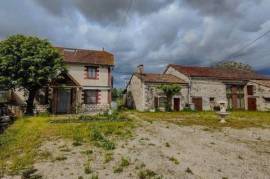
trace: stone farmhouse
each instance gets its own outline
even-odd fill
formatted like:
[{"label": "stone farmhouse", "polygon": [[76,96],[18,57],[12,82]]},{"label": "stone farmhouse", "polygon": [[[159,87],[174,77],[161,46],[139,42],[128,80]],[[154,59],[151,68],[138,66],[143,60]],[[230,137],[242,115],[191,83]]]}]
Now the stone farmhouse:
[{"label": "stone farmhouse", "polygon": [[[34,102],[37,112],[49,111],[56,114],[73,113],[79,113],[96,112],[108,110],[110,108],[111,100],[111,94],[113,82],[112,79],[112,72],[114,64],[114,56],[110,53],[104,50],[100,51],[79,49],[56,47],[64,57],[64,61],[67,67],[68,71],[64,76],[64,79],[54,81],[50,85],[39,91]],[[9,99],[13,105],[14,104],[21,106],[25,105],[26,98],[23,91],[16,90],[8,93]]]},{"label": "stone farmhouse", "polygon": [[226,103],[228,109],[237,110],[251,110],[266,111],[270,110],[270,77],[264,76],[253,72],[249,72],[241,70],[233,70],[219,69],[208,67],[199,67],[170,64],[162,74],[155,74],[145,73],[143,69],[143,65],[138,66],[137,70],[131,77],[126,88],[126,100],[125,100],[127,107],[133,108],[142,111],[147,111],[157,109],[163,110],[166,100],[165,95],[158,89],[156,87],[162,84],[177,84],[181,85],[181,89],[180,93],[175,95],[172,100],[172,108],[176,111],[182,110],[185,108],[193,108],[199,111],[204,110],[214,110],[218,108],[221,101]]}]

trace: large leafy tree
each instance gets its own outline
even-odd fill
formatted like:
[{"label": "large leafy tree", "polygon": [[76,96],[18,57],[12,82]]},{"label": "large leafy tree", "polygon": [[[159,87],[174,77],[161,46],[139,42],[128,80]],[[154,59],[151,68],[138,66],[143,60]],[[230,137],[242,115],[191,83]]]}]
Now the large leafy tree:
[{"label": "large leafy tree", "polygon": [[181,91],[181,86],[176,84],[171,84],[167,85],[161,84],[163,85],[158,86],[158,89],[162,90],[165,95],[166,95],[167,101],[166,109],[167,111],[171,111],[172,109],[172,98],[173,96]]},{"label": "large leafy tree", "polygon": [[235,61],[222,61],[220,62],[219,62],[213,65],[214,68],[228,69],[232,69],[232,70],[236,69],[237,70],[241,70],[245,71],[254,72],[254,70],[250,65]]},{"label": "large leafy tree", "polygon": [[27,104],[26,114],[33,114],[33,102],[38,90],[48,85],[52,80],[56,79],[62,75],[66,70],[64,65],[62,56],[59,53],[47,40],[40,39],[36,37],[19,35],[13,35],[4,40],[0,42],[0,84],[4,85],[7,89],[25,89],[28,97],[26,102]]}]

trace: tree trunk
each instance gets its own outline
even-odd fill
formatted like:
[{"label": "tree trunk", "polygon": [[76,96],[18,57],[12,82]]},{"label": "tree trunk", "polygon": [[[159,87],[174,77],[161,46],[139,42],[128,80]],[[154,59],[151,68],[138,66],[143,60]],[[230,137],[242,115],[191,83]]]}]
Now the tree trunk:
[{"label": "tree trunk", "polygon": [[36,95],[37,91],[38,90],[29,90],[29,93],[28,98],[26,102],[27,103],[26,114],[31,115],[33,115],[34,104],[32,103],[34,103],[34,99]]},{"label": "tree trunk", "polygon": [[172,111],[172,97],[173,96],[169,95],[167,97],[167,103],[168,107],[167,105],[167,111]]}]

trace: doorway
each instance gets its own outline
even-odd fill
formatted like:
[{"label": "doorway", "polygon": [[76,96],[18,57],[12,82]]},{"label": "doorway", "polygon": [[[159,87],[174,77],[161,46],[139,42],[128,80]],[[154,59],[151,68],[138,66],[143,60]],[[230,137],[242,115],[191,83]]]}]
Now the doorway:
[{"label": "doorway", "polygon": [[179,111],[180,109],[180,98],[174,98],[173,100],[174,104],[173,102],[174,106],[174,111]]},{"label": "doorway", "polygon": [[202,111],[202,97],[193,97],[192,100],[193,105],[194,103],[195,110],[200,111]]},{"label": "doorway", "polygon": [[71,89],[67,89],[59,88],[57,91],[57,102],[56,113],[70,113],[71,105]]}]

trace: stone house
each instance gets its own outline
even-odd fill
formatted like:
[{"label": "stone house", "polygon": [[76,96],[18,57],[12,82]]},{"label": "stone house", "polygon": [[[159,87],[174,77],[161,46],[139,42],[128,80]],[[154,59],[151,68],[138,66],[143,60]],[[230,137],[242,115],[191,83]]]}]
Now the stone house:
[{"label": "stone house", "polygon": [[171,64],[165,69],[164,74],[172,74],[176,76],[185,80],[189,85],[189,89],[190,103],[195,105],[195,109],[200,110],[213,110],[214,106],[218,106],[219,101],[227,101],[227,109],[250,110],[255,110],[264,111],[269,110],[270,105],[269,100],[269,94],[270,87],[265,84],[269,84],[270,78],[256,73],[241,70],[237,70],[219,69],[208,67],[197,67],[177,65]]},{"label": "stone house", "polygon": [[[100,51],[79,49],[56,47],[63,56],[68,72],[64,75],[64,79],[54,81],[50,85],[39,91],[34,102],[37,112],[43,112],[47,110],[55,114],[74,113],[79,113],[96,112],[108,110],[110,108],[111,100],[111,94],[113,82],[112,79],[112,72],[114,64],[114,56],[110,53],[104,50]],[[22,106],[25,105],[26,98],[25,91],[21,90],[16,90],[12,92],[11,100],[15,103]]]},{"label": "stone house", "polygon": [[147,111],[155,109],[165,110],[166,97],[162,91],[157,87],[163,84],[177,84],[181,86],[181,91],[177,94],[173,96],[172,101],[172,109],[178,111],[182,109],[187,97],[188,99],[187,92],[188,88],[187,83],[183,80],[173,75],[169,74],[164,74],[144,73],[143,65],[137,66],[137,71],[132,75],[127,85],[125,98],[125,102],[127,107],[136,109],[140,111]]},{"label": "stone house", "polygon": [[[180,102],[180,110],[186,107],[194,108],[199,111],[204,110],[211,110],[218,109],[220,102],[226,102],[227,108],[235,110],[251,110],[266,111],[270,110],[270,77],[264,76],[254,72],[250,72],[239,70],[218,69],[209,67],[185,66],[181,65],[169,64],[163,73],[163,75],[171,75],[182,81],[182,86]],[[134,85],[131,84],[136,80],[132,78],[137,75],[135,73],[131,78],[126,90],[131,92],[134,98],[140,97],[140,100],[145,101],[146,96],[141,92],[137,91],[134,94]],[[135,106],[136,109],[141,110],[149,110],[149,107],[141,106],[139,107]],[[137,83],[141,82],[137,78]]]}]

